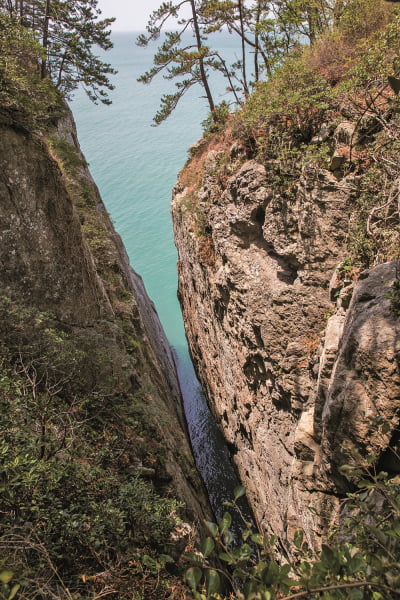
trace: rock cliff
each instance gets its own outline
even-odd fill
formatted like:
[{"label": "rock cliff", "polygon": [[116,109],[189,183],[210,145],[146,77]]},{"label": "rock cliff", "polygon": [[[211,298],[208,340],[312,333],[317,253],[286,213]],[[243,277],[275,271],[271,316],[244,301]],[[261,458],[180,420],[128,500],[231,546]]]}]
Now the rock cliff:
[{"label": "rock cliff", "polygon": [[138,275],[131,269],[123,244],[113,227],[79,148],[72,115],[66,109],[66,115],[49,131],[33,133],[18,125],[5,112],[0,115],[0,259],[2,266],[0,277],[0,294],[21,306],[48,314],[56,326],[85,347],[86,362],[97,357],[85,375],[107,391],[107,398],[125,397],[127,403],[138,403],[139,424],[121,423],[121,428],[132,427],[127,433],[130,440],[126,468],[129,472],[142,474],[151,479],[158,493],[179,498],[186,503],[186,515],[194,519],[203,517],[207,502],[195,469],[181,414],[181,398],[172,354],[153,306]]},{"label": "rock cliff", "polygon": [[[228,443],[260,528],[278,535],[284,552],[290,553],[294,532],[301,527],[312,547],[318,547],[329,525],[337,516],[340,499],[352,486],[338,469],[349,459],[343,455],[342,442],[353,442],[362,454],[383,455],[391,441],[391,430],[398,425],[400,404],[400,324],[387,295],[399,272],[395,261],[348,275],[344,263],[352,207],[359,190],[360,178],[355,172],[337,172],[337,164],[326,170],[307,163],[289,193],[277,184],[275,161],[257,162],[245,147],[231,139],[218,144],[204,140],[193,149],[192,157],[175,186],[172,204],[175,238],[179,254],[179,293],[191,352],[213,412]],[[367,428],[377,416],[391,423],[386,433]]]}]

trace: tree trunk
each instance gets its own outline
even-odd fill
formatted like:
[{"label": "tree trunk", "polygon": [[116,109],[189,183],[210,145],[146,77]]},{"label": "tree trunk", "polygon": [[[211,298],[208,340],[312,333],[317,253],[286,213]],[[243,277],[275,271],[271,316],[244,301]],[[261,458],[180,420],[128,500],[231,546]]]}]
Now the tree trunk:
[{"label": "tree trunk", "polygon": [[258,51],[263,59],[269,76],[272,74],[272,71],[269,58],[268,57],[263,50],[261,45],[258,41],[258,45],[253,41],[246,36],[243,37],[241,30],[236,26],[234,24],[230,24],[231,29],[240,36],[241,39],[252,48]]},{"label": "tree trunk", "polygon": [[241,38],[242,54],[242,66],[243,82],[243,86],[245,97],[248,97],[249,93],[247,82],[246,67],[245,39],[243,13],[243,5],[242,0],[238,0],[239,15],[240,23]]},{"label": "tree trunk", "polygon": [[[201,76],[202,84],[204,88],[211,112],[214,113],[215,105],[211,93],[208,82],[208,80],[204,65],[203,57],[200,57],[199,62],[200,72]],[[197,16],[195,4],[195,0],[190,0],[192,12],[194,30],[196,38],[197,48],[200,52],[202,45],[200,33]]]},{"label": "tree trunk", "polygon": [[13,11],[14,13],[12,2],[11,0],[7,0],[7,7],[10,17],[14,16],[13,15]]},{"label": "tree trunk", "polygon": [[256,19],[255,42],[254,64],[255,74],[255,81],[258,82],[259,80],[259,65],[258,61],[259,53],[259,33],[258,28],[260,20],[261,10],[260,2],[258,1],[257,5],[256,14]]},{"label": "tree trunk", "polygon": [[307,17],[310,45],[311,43],[312,46],[315,41],[316,37],[316,17],[315,13],[316,9],[315,7],[309,7],[307,10]]},{"label": "tree trunk", "polygon": [[43,28],[42,45],[44,49],[45,54],[41,66],[41,78],[44,79],[47,75],[47,50],[49,43],[49,24],[50,18],[51,0],[46,0],[46,4],[45,11]]},{"label": "tree trunk", "polygon": [[233,94],[234,94],[235,100],[238,106],[242,105],[235,89],[234,82],[233,82],[228,68],[227,67],[225,60],[217,53],[216,55],[220,61],[223,67],[225,74],[225,76],[228,80],[230,88]]},{"label": "tree trunk", "polygon": [[58,88],[59,88],[62,82],[62,77],[65,63],[66,57],[66,50],[63,54],[59,70],[58,75],[56,86]]}]

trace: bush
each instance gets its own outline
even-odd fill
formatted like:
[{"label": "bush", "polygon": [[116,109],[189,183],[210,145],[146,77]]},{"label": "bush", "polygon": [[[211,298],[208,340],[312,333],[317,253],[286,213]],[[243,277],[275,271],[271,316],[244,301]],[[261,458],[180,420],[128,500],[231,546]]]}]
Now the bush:
[{"label": "bush", "polygon": [[[0,598],[11,599],[56,598],[92,598],[105,589],[108,579],[125,582],[133,557],[144,569],[143,556],[156,561],[159,555],[166,556],[170,548],[170,532],[178,522],[177,511],[180,506],[175,500],[160,497],[154,490],[151,482],[141,479],[133,467],[139,459],[135,450],[135,426],[128,425],[139,400],[112,392],[112,381],[99,386],[97,374],[104,366],[95,344],[102,346],[99,338],[87,339],[62,329],[50,315],[22,307],[7,298],[0,298],[0,409],[2,416],[0,424],[0,545],[2,552],[0,563]],[[98,572],[105,573],[106,580],[95,577]],[[143,454],[150,451],[141,440]],[[91,379],[84,376],[87,371],[93,372]],[[130,574],[131,588],[134,581]]]},{"label": "bush", "polygon": [[209,114],[207,118],[202,122],[203,132],[204,136],[206,137],[211,134],[219,133],[223,131],[228,120],[230,113],[229,105],[226,101],[222,101],[221,103],[216,106],[213,112]]},{"label": "bush", "polygon": [[260,83],[242,111],[237,114],[234,123],[234,129],[237,135],[255,139],[258,154],[265,159],[277,158],[288,145],[298,147],[302,144],[308,142],[324,121],[328,110],[333,106],[333,100],[331,90],[325,79],[316,73],[307,63],[304,56],[295,56],[286,60],[284,64],[279,68],[268,82]]},{"label": "bush", "polygon": [[[342,508],[343,522],[340,528],[332,533],[332,538],[322,546],[322,550],[317,557],[312,555],[301,531],[296,532],[294,542],[298,553],[296,561],[292,564],[276,562],[276,538],[262,535],[251,530],[248,523],[244,523],[241,542],[235,539],[229,528],[231,521],[230,514],[226,513],[219,524],[209,523],[210,536],[203,541],[200,551],[188,556],[193,565],[186,572],[186,580],[197,600],[219,599],[226,598],[224,590],[234,590],[228,597],[237,600],[288,600],[292,598],[322,598],[326,600],[396,600],[400,586],[400,478],[389,479],[386,473],[375,472],[373,459],[367,459],[364,465],[347,465],[343,470],[356,484],[358,491],[349,495]],[[244,488],[237,488],[233,505],[244,492]]]}]

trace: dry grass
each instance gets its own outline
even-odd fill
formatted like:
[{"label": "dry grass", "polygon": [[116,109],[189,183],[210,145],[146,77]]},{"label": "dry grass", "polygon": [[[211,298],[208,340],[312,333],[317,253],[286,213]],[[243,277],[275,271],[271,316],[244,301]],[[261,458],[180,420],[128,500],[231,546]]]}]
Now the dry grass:
[{"label": "dry grass", "polygon": [[200,189],[202,180],[204,175],[204,161],[210,151],[222,151],[227,152],[234,140],[231,127],[228,126],[222,134],[216,134],[206,138],[204,138],[198,149],[194,152],[190,159],[182,170],[179,175],[179,182],[186,188],[188,193],[196,192]]},{"label": "dry grass", "polygon": [[215,256],[215,251],[212,239],[211,237],[202,237],[199,244],[199,251],[198,253],[200,261],[203,265],[210,266],[214,266],[216,257]]}]

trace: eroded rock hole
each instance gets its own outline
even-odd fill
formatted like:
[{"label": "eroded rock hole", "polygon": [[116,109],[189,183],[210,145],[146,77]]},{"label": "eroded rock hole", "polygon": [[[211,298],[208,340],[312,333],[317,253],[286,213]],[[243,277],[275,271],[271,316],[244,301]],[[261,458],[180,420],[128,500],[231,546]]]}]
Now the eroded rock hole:
[{"label": "eroded rock hole", "polygon": [[264,207],[259,205],[253,213],[252,216],[253,221],[262,227],[264,225],[266,212]]},{"label": "eroded rock hole", "polygon": [[250,389],[254,391],[258,389],[261,384],[265,382],[267,378],[267,374],[263,359],[260,354],[256,354],[248,357],[244,366],[243,369]]}]

